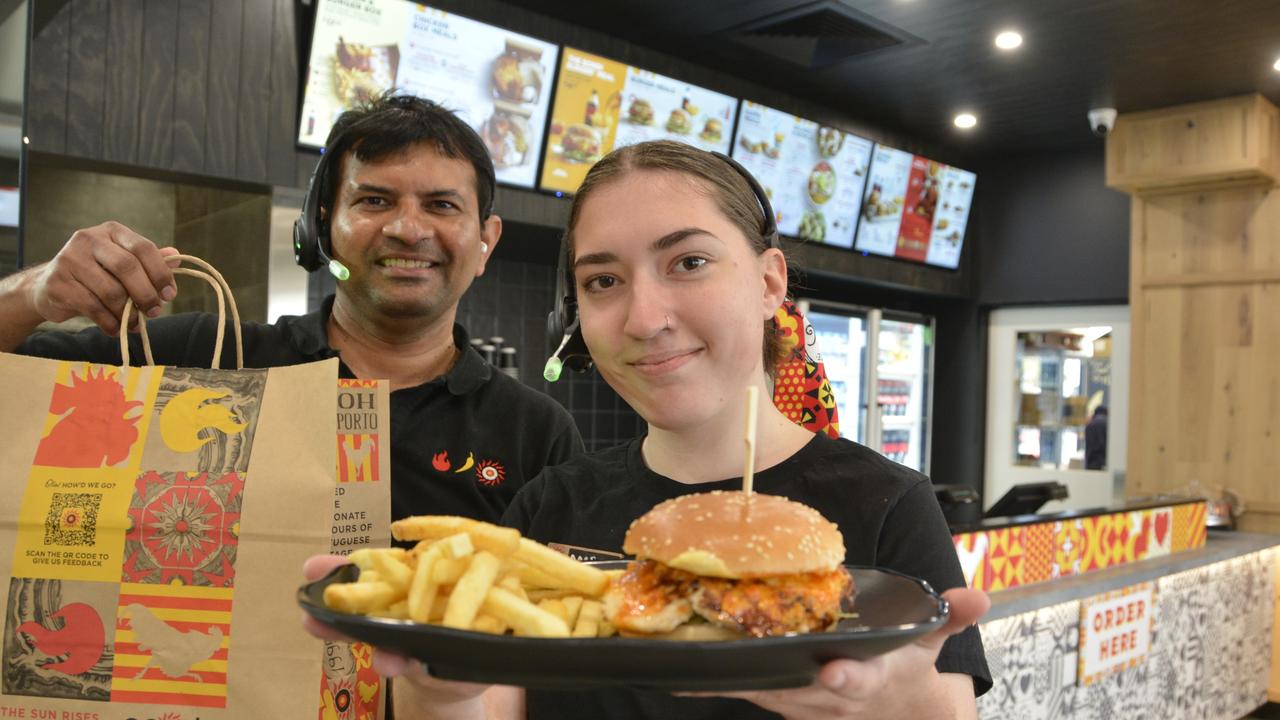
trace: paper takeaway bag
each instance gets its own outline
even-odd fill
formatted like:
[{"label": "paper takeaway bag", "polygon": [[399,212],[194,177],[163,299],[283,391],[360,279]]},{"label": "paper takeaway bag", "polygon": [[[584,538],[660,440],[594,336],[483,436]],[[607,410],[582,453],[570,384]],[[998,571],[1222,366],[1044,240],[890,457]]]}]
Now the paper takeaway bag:
[{"label": "paper takeaway bag", "polygon": [[[390,458],[389,382],[385,380],[338,379],[337,437],[337,480],[331,510],[331,553],[346,555],[364,547],[390,547]],[[384,682],[372,667],[372,647],[361,643],[351,644],[325,641],[318,720],[378,720],[382,717],[386,695]]]},{"label": "paper takeaway bag", "polygon": [[315,718],[316,679],[322,668],[318,644],[301,629],[294,596],[304,558],[329,549],[335,466],[337,360],[268,370],[183,369],[171,367],[116,367],[0,354],[0,494],[0,602],[3,608],[3,664],[0,668],[0,717],[55,718],[62,720]]}]

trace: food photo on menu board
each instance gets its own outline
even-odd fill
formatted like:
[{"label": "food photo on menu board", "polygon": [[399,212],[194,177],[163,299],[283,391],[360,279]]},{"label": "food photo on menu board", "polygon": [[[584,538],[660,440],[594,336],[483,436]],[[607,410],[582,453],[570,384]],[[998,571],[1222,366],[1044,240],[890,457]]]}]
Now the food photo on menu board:
[{"label": "food photo on menu board", "polygon": [[955,269],[958,265],[976,180],[973,173],[883,145],[876,145],[862,208],[855,249],[871,253]]},{"label": "food photo on menu board", "polygon": [[576,191],[592,165],[611,150],[649,140],[666,139],[682,141],[707,150],[728,153],[730,140],[729,135],[737,100],[729,96],[578,50],[566,47],[561,60],[541,181],[542,189],[570,193]]},{"label": "food photo on menu board", "polygon": [[322,148],[333,123],[342,112],[391,89],[433,100],[456,112],[480,134],[491,154],[499,182],[533,188],[551,94],[550,86],[558,56],[559,46],[406,0],[320,0],[317,9],[298,138],[298,144]]},{"label": "food photo on menu board", "polygon": [[852,246],[859,205],[871,158],[872,142],[855,135],[749,101],[743,101],[732,155],[758,179],[773,205],[780,233],[812,241],[848,248]]}]

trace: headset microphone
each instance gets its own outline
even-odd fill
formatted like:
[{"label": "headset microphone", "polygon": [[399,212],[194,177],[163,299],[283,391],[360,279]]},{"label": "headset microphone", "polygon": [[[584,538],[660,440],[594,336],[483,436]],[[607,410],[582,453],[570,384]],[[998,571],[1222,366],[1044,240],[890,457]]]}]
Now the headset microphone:
[{"label": "headset microphone", "polygon": [[[547,320],[547,338],[550,343],[558,343],[557,349],[548,359],[544,367],[543,377],[550,382],[557,381],[565,368],[581,372],[590,368],[593,362],[581,333],[572,270],[569,266],[567,231],[562,238],[556,277],[555,305]],[[758,201],[763,218],[762,235],[768,248],[779,248],[780,244],[775,215],[767,194],[757,180],[740,164],[728,156],[718,152],[711,152],[714,156],[726,163],[745,180]]]},{"label": "headset microphone", "polygon": [[330,256],[328,225],[323,216],[320,196],[327,181],[331,163],[330,153],[324,151],[312,174],[299,217],[294,223],[293,234],[294,261],[309,272],[325,268],[340,282],[350,278],[350,271],[345,265]]},{"label": "headset microphone", "polygon": [[330,273],[339,281],[344,281],[350,278],[350,272],[348,268],[339,261],[335,259],[330,259],[327,267]]}]

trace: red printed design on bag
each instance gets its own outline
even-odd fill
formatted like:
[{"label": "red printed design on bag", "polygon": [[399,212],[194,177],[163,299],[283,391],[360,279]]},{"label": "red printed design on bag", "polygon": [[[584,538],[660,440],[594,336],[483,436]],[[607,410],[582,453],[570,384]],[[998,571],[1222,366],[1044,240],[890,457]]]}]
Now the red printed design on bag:
[{"label": "red printed design on bag", "polygon": [[14,577],[9,581],[7,591],[8,610],[3,625],[4,662],[0,664],[0,691],[6,699],[22,696],[101,702],[109,701],[115,654],[111,626],[118,597],[118,586],[101,582]]},{"label": "red printed design on bag", "polygon": [[54,661],[40,665],[43,670],[78,675],[89,671],[101,658],[106,646],[105,629],[96,609],[84,603],[69,603],[48,618],[61,626],[54,629],[33,621],[26,622],[18,626],[18,632],[26,634],[34,648],[40,652],[51,657]]},{"label": "red printed design on bag", "polygon": [[122,386],[117,379],[118,372],[104,368],[97,373],[91,367],[83,376],[72,372],[70,385],[55,384],[49,410],[50,414],[61,417],[36,449],[35,464],[44,466],[94,468],[115,465],[125,460],[140,435],[136,426],[142,415],[133,413],[143,406],[141,402],[127,400]]},{"label": "red printed design on bag", "polygon": [[136,481],[135,493],[129,509],[130,527],[125,539],[125,560],[121,576],[125,582],[223,587],[234,587],[234,566],[238,544],[240,513],[244,481],[237,473],[228,473],[213,480],[208,473],[167,473],[145,472]]},{"label": "red printed design on bag", "polygon": [[339,483],[358,482],[371,482],[380,480],[378,436],[374,434],[339,434]]},{"label": "red printed design on bag", "polygon": [[318,720],[376,720],[381,709],[381,678],[372,667],[372,647],[362,643],[326,643],[325,676],[322,680]]}]

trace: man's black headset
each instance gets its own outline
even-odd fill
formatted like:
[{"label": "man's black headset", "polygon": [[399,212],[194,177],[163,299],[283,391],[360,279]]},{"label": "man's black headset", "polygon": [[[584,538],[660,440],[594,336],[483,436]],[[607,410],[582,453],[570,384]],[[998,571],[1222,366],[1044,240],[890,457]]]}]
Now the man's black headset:
[{"label": "man's black headset", "polygon": [[[572,269],[569,265],[568,231],[561,240],[556,277],[555,305],[547,320],[547,337],[549,343],[557,345],[557,349],[547,361],[544,367],[544,378],[551,383],[558,380],[564,367],[580,372],[590,369],[592,362],[581,332],[576,303],[576,285]],[[742,165],[728,156],[718,152],[710,153],[727,163],[744,178],[759,202],[764,218],[763,236],[768,248],[779,248],[780,244],[775,215],[770,202],[762,186]]]},{"label": "man's black headset", "polygon": [[295,262],[309,272],[325,268],[339,281],[348,279],[349,271],[342,263],[332,258],[328,221],[321,216],[322,202],[321,194],[327,184],[327,179],[333,171],[332,166],[338,153],[329,150],[340,146],[342,135],[338,135],[325,149],[311,176],[299,218],[295,221],[293,231],[293,245]]}]

